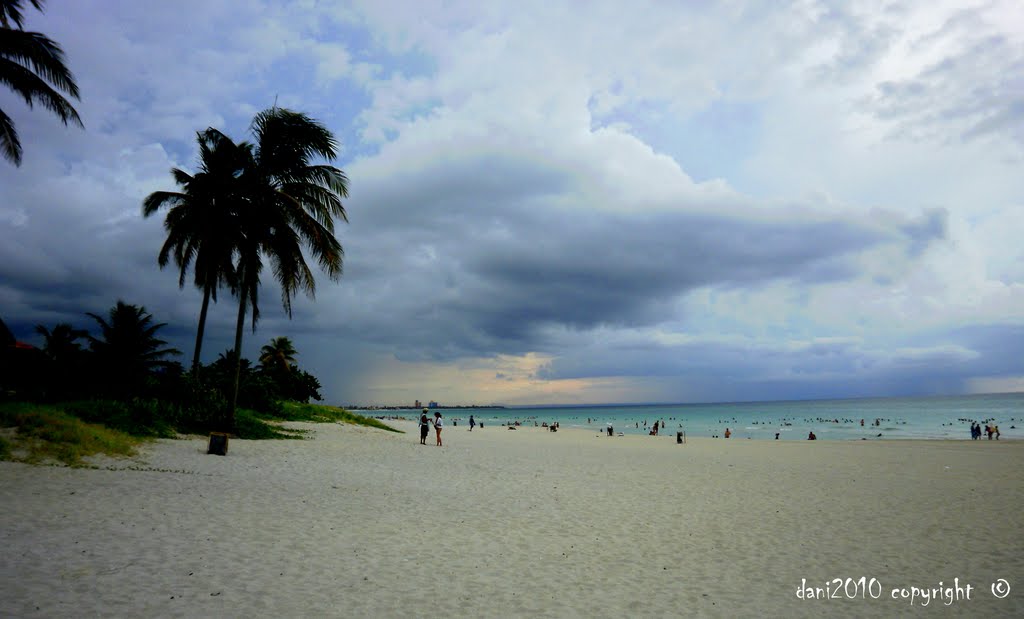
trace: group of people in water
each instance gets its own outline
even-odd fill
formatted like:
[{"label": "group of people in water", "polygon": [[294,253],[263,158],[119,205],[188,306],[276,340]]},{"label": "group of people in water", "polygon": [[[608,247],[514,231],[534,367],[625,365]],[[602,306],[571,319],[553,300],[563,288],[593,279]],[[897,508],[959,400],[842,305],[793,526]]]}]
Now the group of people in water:
[{"label": "group of people in water", "polygon": [[[1000,436],[1000,431],[998,425],[987,424],[984,429],[984,433],[987,434],[988,441],[994,438],[998,440]],[[980,440],[983,430],[980,423],[972,422],[971,429],[971,436],[972,440]]]},{"label": "group of people in water", "polygon": [[[441,435],[444,424],[442,413],[438,411],[434,411],[432,420],[429,416],[429,409],[424,408],[419,421],[420,429],[420,444],[425,444],[431,427],[435,429],[436,446],[443,446]],[[980,423],[971,421],[971,440],[980,440],[984,432],[989,440],[999,440],[1001,433],[998,425],[989,423],[983,428]],[[655,421],[648,434],[655,436],[659,435],[659,429],[664,429],[665,421]],[[539,424],[535,420],[535,426],[540,425],[547,428],[553,432],[558,430],[560,424],[556,422]],[[470,415],[469,422],[471,432],[477,424],[473,415]],[[613,436],[614,432],[612,424],[608,422],[606,430],[608,436]],[[513,423],[508,423],[508,429],[513,429],[521,424],[518,420]],[[812,430],[808,435],[807,440],[817,440],[816,434]],[[724,434],[727,439],[733,434],[730,428],[726,428]],[[775,432],[775,440],[779,440],[781,433]],[[876,419],[872,425],[878,426],[880,420]],[[859,422],[864,425],[864,419]],[[712,438],[718,438],[717,434]],[[648,426],[645,420],[644,425]],[[481,422],[480,427],[484,427]]]}]

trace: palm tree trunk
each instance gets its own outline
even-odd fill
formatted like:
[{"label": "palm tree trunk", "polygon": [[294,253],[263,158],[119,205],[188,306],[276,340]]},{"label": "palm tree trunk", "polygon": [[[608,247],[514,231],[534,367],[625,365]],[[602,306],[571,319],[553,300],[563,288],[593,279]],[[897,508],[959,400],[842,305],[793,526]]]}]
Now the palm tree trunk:
[{"label": "palm tree trunk", "polygon": [[211,286],[205,286],[202,306],[198,326],[197,333],[194,356],[192,364],[192,373],[193,377],[198,379],[198,373],[200,362],[200,356],[209,302],[211,295]]},{"label": "palm tree trunk", "polygon": [[241,355],[242,334],[243,330],[247,305],[247,300],[246,291],[243,286],[240,292],[239,310],[237,319],[234,350],[236,357],[236,364],[233,385],[233,390],[230,402],[229,415],[228,421],[229,431],[233,431],[235,426],[235,416],[240,383]]}]

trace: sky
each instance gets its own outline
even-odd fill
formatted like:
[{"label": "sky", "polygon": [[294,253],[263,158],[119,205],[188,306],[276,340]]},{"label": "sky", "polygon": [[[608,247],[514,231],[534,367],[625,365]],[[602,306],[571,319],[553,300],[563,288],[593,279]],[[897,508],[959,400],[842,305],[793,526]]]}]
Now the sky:
[{"label": "sky", "polygon": [[[264,277],[257,331],[246,330],[243,353],[251,359],[274,336],[293,340],[299,365],[319,378],[326,403],[338,404],[551,404],[748,401],[1024,391],[1024,12],[1016,0],[966,1],[479,2],[471,1],[49,0],[43,14],[29,8],[25,29],[43,32],[62,45],[81,92],[82,130],[25,104],[0,85],[0,108],[13,118],[25,149],[21,167],[0,160],[0,316],[20,340],[42,345],[33,328],[65,322],[97,332],[86,311],[103,315],[119,300],[146,307],[189,364],[202,296],[191,284],[179,289],[177,268],[158,269],[163,213],[143,219],[140,204],[151,191],[176,189],[169,170],[197,171],[196,132],[213,126],[241,142],[255,113],[275,105],[303,112],[323,122],[342,143],[337,165],[349,176],[348,219],[336,229],[345,251],[344,275],[336,283],[317,270],[316,298],[297,297],[289,320],[269,271]],[[202,352],[206,363],[232,347],[236,304],[226,289],[211,309]]]}]

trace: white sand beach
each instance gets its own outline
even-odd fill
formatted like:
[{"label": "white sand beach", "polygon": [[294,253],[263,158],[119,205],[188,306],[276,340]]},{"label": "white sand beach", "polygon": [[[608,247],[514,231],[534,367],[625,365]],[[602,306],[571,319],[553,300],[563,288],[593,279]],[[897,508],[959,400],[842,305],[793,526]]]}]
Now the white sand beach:
[{"label": "white sand beach", "polygon": [[[444,448],[420,445],[412,422],[393,422],[407,434],[336,424],[295,424],[312,430],[312,441],[231,441],[228,457],[205,455],[206,439],[158,440],[133,461],[102,461],[98,470],[0,463],[0,617],[555,617],[1024,616],[1024,441],[788,442],[700,439],[678,446],[674,437],[606,437],[590,431],[447,427]],[[801,599],[795,594],[802,582],[825,590],[827,580],[862,577],[873,584],[865,599]],[[958,578],[960,600],[903,598],[902,591],[952,587]],[[1010,585],[1008,597],[996,598],[1002,584]]]}]

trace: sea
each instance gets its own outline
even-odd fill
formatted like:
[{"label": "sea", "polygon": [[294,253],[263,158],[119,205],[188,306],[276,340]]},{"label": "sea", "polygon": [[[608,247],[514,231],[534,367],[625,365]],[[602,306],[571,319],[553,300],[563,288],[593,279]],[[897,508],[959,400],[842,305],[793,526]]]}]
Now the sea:
[{"label": "sea", "polygon": [[647,435],[655,422],[659,423],[659,435],[675,437],[677,432],[685,432],[687,437],[724,437],[727,428],[734,440],[806,440],[812,431],[818,440],[872,440],[917,439],[971,440],[970,429],[971,422],[998,425],[1001,440],[1024,439],[1024,393],[954,396],[726,403],[510,407],[500,408],[442,409],[448,423],[468,424],[470,414],[486,427],[551,424],[557,422],[560,428],[575,428],[604,433],[610,423],[614,433]]}]

